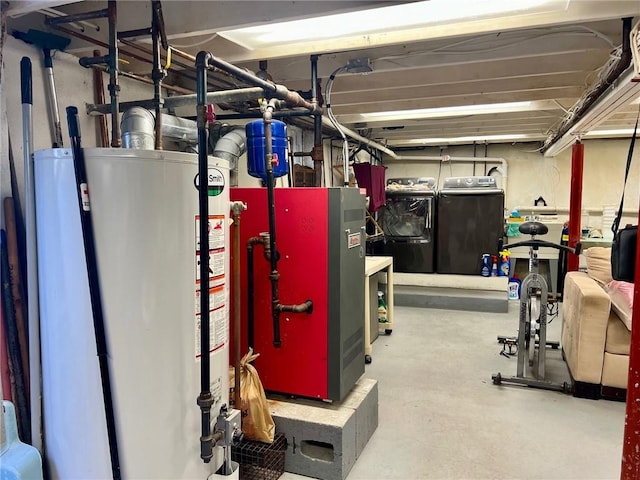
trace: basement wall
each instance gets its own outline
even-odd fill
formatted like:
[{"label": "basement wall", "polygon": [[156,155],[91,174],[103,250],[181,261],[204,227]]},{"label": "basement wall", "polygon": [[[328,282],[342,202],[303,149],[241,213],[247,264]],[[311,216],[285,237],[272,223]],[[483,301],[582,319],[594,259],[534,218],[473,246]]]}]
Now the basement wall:
[{"label": "basement wall", "polygon": [[[527,206],[533,206],[535,200],[542,195],[549,207],[556,208],[560,217],[568,218],[571,172],[571,148],[567,149],[554,158],[547,158],[535,150],[539,145],[531,143],[514,145],[504,144],[492,144],[488,146],[487,157],[506,159],[508,164],[507,195],[505,207],[509,210],[520,208],[525,214]],[[629,139],[609,140],[584,140],[585,148],[582,207],[588,211],[590,227],[603,228],[601,219],[603,207],[607,205],[618,205],[622,191]],[[437,178],[440,170],[440,183],[444,177],[474,175],[474,163],[449,162],[397,161],[386,157],[384,163],[388,168],[386,178],[409,176],[431,176]],[[624,222],[637,223],[637,217],[640,187],[640,153],[636,153],[631,167],[626,194]],[[484,145],[479,145],[476,149],[477,160],[475,166],[475,175],[483,175],[498,163],[487,162],[485,170]],[[443,153],[455,157],[473,157],[473,146],[456,146],[445,149]],[[410,152],[402,152],[402,156],[441,156],[440,148],[427,148]],[[502,186],[502,179],[498,178],[498,183]]]}]

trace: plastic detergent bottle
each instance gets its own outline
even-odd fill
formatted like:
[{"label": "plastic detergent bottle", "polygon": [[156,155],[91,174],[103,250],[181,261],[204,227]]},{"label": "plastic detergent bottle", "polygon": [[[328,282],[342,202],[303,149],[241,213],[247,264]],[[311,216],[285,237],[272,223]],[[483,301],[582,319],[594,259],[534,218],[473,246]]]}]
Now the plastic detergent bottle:
[{"label": "plastic detergent bottle", "polygon": [[492,261],[491,274],[491,276],[497,276],[498,274],[498,269],[497,256],[493,255],[491,257]]},{"label": "plastic detergent bottle", "polygon": [[384,294],[381,290],[377,292],[378,296],[378,322],[381,323],[387,323],[387,311],[386,304],[384,300]]},{"label": "plastic detergent bottle", "polygon": [[517,276],[515,276],[509,279],[508,288],[508,298],[511,300],[518,300],[520,297],[520,292],[521,282]]},{"label": "plastic detergent bottle", "polygon": [[510,253],[507,249],[500,252],[500,262],[498,272],[498,276],[509,276],[510,266]]},{"label": "plastic detergent bottle", "polygon": [[483,254],[482,256],[482,260],[481,275],[485,277],[489,277],[491,273],[491,269],[490,256],[489,254]]}]

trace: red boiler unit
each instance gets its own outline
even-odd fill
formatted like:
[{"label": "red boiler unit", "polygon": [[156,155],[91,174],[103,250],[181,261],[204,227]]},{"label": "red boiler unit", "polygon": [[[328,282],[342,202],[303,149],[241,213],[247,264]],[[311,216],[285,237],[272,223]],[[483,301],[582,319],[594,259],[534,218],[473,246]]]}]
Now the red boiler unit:
[{"label": "red boiler unit", "polygon": [[[313,302],[312,313],[281,312],[279,321],[280,345],[274,345],[274,321],[272,317],[272,296],[269,261],[265,258],[263,245],[259,240],[261,234],[269,231],[267,188],[231,188],[231,201],[243,201],[248,207],[241,215],[241,317],[242,355],[251,345],[259,355],[255,363],[265,390],[298,396],[337,401],[342,400],[364,372],[364,306],[365,198],[357,188],[275,188],[275,210],[277,265],[279,275],[278,293],[281,304],[301,304],[309,299]],[[249,324],[249,316],[253,316],[253,328]],[[249,276],[253,276],[253,284],[249,285]]]}]

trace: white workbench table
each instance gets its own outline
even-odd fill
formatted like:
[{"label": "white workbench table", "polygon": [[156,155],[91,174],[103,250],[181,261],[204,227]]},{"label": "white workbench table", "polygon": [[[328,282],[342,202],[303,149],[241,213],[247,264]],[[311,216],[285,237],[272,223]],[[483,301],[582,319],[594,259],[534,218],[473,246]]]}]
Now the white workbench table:
[{"label": "white workbench table", "polygon": [[[365,259],[365,302],[369,302],[370,291],[369,282],[370,277],[386,269],[387,279],[387,291],[386,295],[387,313],[387,323],[379,324],[384,327],[384,332],[389,334],[393,331],[394,309],[393,272],[393,257],[389,256],[367,256]],[[370,364],[372,350],[370,338],[371,338],[370,315],[371,310],[370,305],[365,305],[365,311],[364,320],[365,324],[364,337],[364,342],[365,362]]]}]

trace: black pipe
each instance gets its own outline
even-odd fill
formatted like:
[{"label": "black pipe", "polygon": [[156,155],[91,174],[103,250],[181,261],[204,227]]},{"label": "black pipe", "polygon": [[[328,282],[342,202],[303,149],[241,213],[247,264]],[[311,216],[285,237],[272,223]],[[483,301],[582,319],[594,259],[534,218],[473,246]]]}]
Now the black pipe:
[{"label": "black pipe", "polygon": [[[162,114],[161,110],[163,106],[162,91],[161,92],[162,82],[166,74],[160,63],[161,54],[160,51],[160,33],[159,16],[157,12],[159,2],[153,0],[152,5],[153,10],[152,15],[152,25],[151,29],[153,58],[152,78],[154,87],[155,132],[155,141],[154,148],[157,150],[163,150],[162,139]],[[208,177],[199,177],[203,179]]]},{"label": "black pipe", "polygon": [[205,463],[209,463],[213,455],[213,448],[215,444],[211,429],[211,408],[214,402],[213,396],[210,390],[210,358],[209,354],[210,346],[209,337],[210,333],[209,268],[209,243],[208,220],[209,216],[208,199],[208,133],[206,116],[207,66],[210,54],[202,51],[196,56],[197,82],[196,90],[197,104],[198,154],[198,170],[200,185],[198,190],[200,223],[199,227],[200,245],[200,322],[201,340],[200,344],[201,360],[201,392],[197,399],[197,403],[201,410],[201,458]]},{"label": "black pipe", "polygon": [[579,109],[572,113],[572,119],[561,127],[556,133],[550,142],[546,142],[541,150],[542,154],[546,151],[563,136],[580,120],[582,116],[609,88],[629,66],[632,60],[632,55],[630,45],[630,37],[632,17],[627,17],[623,19],[622,44],[622,54],[615,68],[609,74],[605,80],[592,92],[588,96],[582,104]]},{"label": "black pipe", "polygon": [[[322,146],[322,114],[321,112],[314,115],[314,145],[311,156],[314,164],[315,182],[315,186],[321,186],[322,169],[324,158],[324,154]],[[317,67],[318,55],[311,55],[311,74],[312,102],[318,104],[319,104],[318,79]]]},{"label": "black pipe", "polygon": [[78,203],[79,207],[91,304],[96,344],[100,370],[109,447],[113,479],[117,480],[121,478],[117,436],[109,367],[105,326],[95,242],[84,154],[81,144],[81,139],[77,106],[66,107],[69,133],[71,141],[76,182]]},{"label": "black pipe", "polygon": [[276,349],[281,347],[280,329],[280,316],[278,286],[279,274],[277,270],[276,232],[275,225],[275,183],[272,160],[273,156],[272,147],[272,123],[271,110],[267,109],[264,114],[265,147],[266,149],[265,162],[267,177],[267,187],[269,227],[270,238],[269,239],[269,247],[272,254],[270,257],[270,265],[271,271],[269,277],[271,281],[272,289],[272,310],[273,332],[274,336],[273,341],[273,345]]},{"label": "black pipe", "polygon": [[117,36],[119,40],[128,38],[144,36],[148,36],[152,34],[151,28],[143,28],[119,32]]},{"label": "black pipe", "polygon": [[109,55],[104,55],[106,56],[82,57],[79,60],[79,64],[84,67],[87,68],[91,67],[95,65],[104,64],[109,64]]},{"label": "black pipe", "polygon": [[121,147],[119,115],[119,102],[118,100],[120,88],[118,81],[118,56],[117,33],[117,11],[116,0],[108,0],[109,40],[109,58],[110,80],[108,88],[110,93],[111,105],[111,122],[112,126],[111,131],[112,133],[111,146],[115,148]]}]

